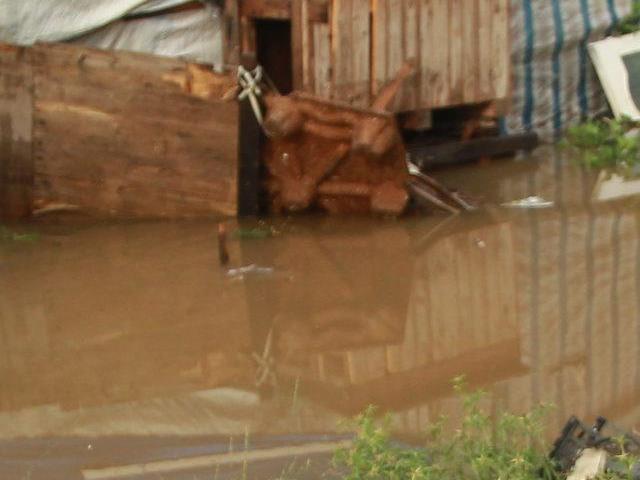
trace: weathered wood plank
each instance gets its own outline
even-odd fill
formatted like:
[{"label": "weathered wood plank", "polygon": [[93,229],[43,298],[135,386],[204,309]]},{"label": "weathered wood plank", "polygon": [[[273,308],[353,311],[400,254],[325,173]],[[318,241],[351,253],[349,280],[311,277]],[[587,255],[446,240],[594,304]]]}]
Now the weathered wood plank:
[{"label": "weathered wood plank", "polygon": [[230,78],[174,60],[123,52],[102,52],[65,45],[39,45],[34,48],[34,66],[35,88],[34,117],[35,199],[40,203],[68,203],[97,214],[137,217],[178,217],[236,213],[238,104],[222,102],[223,86]]},{"label": "weathered wood plank", "polygon": [[479,23],[478,0],[466,0],[465,7],[463,11],[463,101],[469,103],[476,102],[478,98],[477,86],[479,75],[479,67],[478,63],[479,51],[479,32],[478,34]]},{"label": "weathered wood plank", "polygon": [[388,80],[387,71],[388,44],[387,35],[388,0],[372,0],[372,58],[371,73],[372,71],[371,87],[372,95],[375,96]]},{"label": "weathered wood plank", "polygon": [[33,166],[32,149],[32,73],[29,58],[29,52],[25,48],[0,45],[0,218],[14,219],[28,216],[32,207]]},{"label": "weathered wood plank", "polygon": [[240,15],[245,17],[258,18],[264,18],[284,20],[294,19],[297,0],[242,0],[240,7]]},{"label": "weathered wood plank", "polygon": [[[332,98],[362,106],[390,80],[405,61],[413,59],[417,70],[416,76],[406,82],[394,108],[399,111],[439,108],[506,98],[509,92],[509,75],[508,0],[331,0],[331,8],[316,0],[294,0],[292,4],[294,74],[295,86],[309,92],[318,91],[313,84],[316,75],[313,23],[321,21],[324,15],[329,9],[331,48]],[[254,42],[250,20],[243,17],[244,51],[252,51]]]},{"label": "weathered wood plank", "polygon": [[329,98],[331,95],[331,73],[330,62],[331,58],[330,45],[330,27],[326,24],[314,24],[313,29],[314,71],[314,86],[315,94],[323,98]]},{"label": "weathered wood plank", "polygon": [[433,0],[434,13],[430,27],[432,31],[431,44],[438,47],[433,50],[432,61],[431,91],[432,97],[431,104],[436,107],[446,105],[449,100],[450,71],[449,66],[449,50],[451,47],[448,41],[444,40],[449,38],[449,0]]},{"label": "weathered wood plank", "polygon": [[255,59],[257,50],[256,41],[256,31],[254,19],[250,17],[243,16],[240,20],[241,46],[241,57],[240,61],[251,59]]},{"label": "weathered wood plank", "polygon": [[352,24],[354,75],[354,104],[362,106],[367,106],[370,101],[370,80],[371,76],[370,65],[370,5],[369,0],[352,0],[354,3],[352,7]]},{"label": "weathered wood plank", "polygon": [[[386,66],[386,81],[390,81],[401,67],[404,61],[404,26],[403,22],[404,18],[403,11],[403,7],[405,0],[388,0],[387,32],[388,54]],[[400,95],[394,106],[399,108],[402,95]]]},{"label": "weathered wood plank", "polygon": [[224,30],[222,38],[223,38],[223,51],[226,64],[231,65],[236,65],[239,63],[241,42],[240,35],[240,20],[238,0],[225,0],[224,5]]},{"label": "weathered wood plank", "polygon": [[420,8],[419,38],[420,50],[419,67],[420,85],[420,93],[421,105],[428,104],[430,99],[432,98],[431,93],[430,78],[432,74],[432,70],[430,67],[430,63],[433,53],[434,48],[432,31],[433,5],[433,0],[420,0],[421,3]]},{"label": "weathered wood plank", "polygon": [[259,216],[262,212],[261,199],[262,195],[261,176],[261,164],[262,132],[251,105],[249,99],[244,99],[240,105],[238,132],[238,205],[237,212],[239,217]]},{"label": "weathered wood plank", "polygon": [[333,0],[331,12],[331,60],[332,86],[331,90],[332,98],[348,101],[351,95],[349,84],[353,81],[352,58],[351,10],[352,4],[352,0]]},{"label": "weathered wood plank", "polygon": [[478,65],[479,69],[478,80],[478,97],[482,100],[490,99],[494,90],[492,83],[491,72],[493,59],[492,20],[493,9],[491,0],[479,0],[478,7],[478,18],[479,22],[478,31]]},{"label": "weathered wood plank", "polygon": [[[403,61],[409,61],[416,65],[419,53],[419,0],[404,0],[403,5],[404,46],[403,51]],[[418,76],[414,75],[411,79],[407,80],[404,85],[402,98],[400,100],[400,108],[403,110],[412,110],[415,105],[419,105],[419,92],[417,80]]]},{"label": "weathered wood plank", "polygon": [[304,26],[306,22],[305,7],[307,0],[291,0],[291,42],[292,60],[293,82],[293,89],[298,90],[304,88],[304,83],[305,57],[308,62],[308,49],[305,49],[305,41],[304,37],[306,30]]},{"label": "weathered wood plank", "polygon": [[510,84],[509,79],[510,50],[509,47],[509,0],[493,0],[494,4],[492,28],[493,42],[492,83],[495,87],[495,99],[506,99],[509,95]]},{"label": "weathered wood plank", "polygon": [[[463,8],[467,8],[471,0],[464,0],[464,7],[462,0],[448,0],[449,12],[449,30],[448,41],[449,51],[448,66],[449,72],[448,93],[443,97],[443,101],[451,105],[457,105],[462,103],[464,83],[463,74]],[[441,44],[445,43],[444,39],[441,39]]]},{"label": "weathered wood plank", "polygon": [[343,100],[358,106],[365,106],[369,103],[370,77],[369,45],[370,37],[370,24],[369,19],[370,9],[368,0],[334,0],[332,11],[332,32],[331,30],[333,83],[332,94],[335,99]]},{"label": "weathered wood plank", "polygon": [[313,39],[312,25],[309,17],[310,11],[310,0],[302,0],[301,17],[302,54],[302,87],[306,92],[314,92],[314,85],[313,66],[314,62]]},{"label": "weathered wood plank", "polygon": [[403,62],[413,59],[418,73],[405,84],[400,100],[395,107],[396,111],[440,108],[468,103],[478,103],[508,96],[509,88],[508,54],[509,50],[507,0],[372,0],[372,42],[371,87],[374,93],[390,80]]}]

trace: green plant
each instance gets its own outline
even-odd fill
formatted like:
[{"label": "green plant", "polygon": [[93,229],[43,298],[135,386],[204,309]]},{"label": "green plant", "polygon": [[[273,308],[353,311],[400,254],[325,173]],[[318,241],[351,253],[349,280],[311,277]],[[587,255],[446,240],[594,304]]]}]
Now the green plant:
[{"label": "green plant", "polygon": [[636,455],[630,453],[627,449],[626,439],[623,436],[615,439],[618,446],[619,453],[611,458],[608,463],[609,468],[606,472],[597,477],[597,480],[632,480],[638,477],[634,477],[634,465],[640,461],[640,458]]},{"label": "green plant", "polygon": [[33,242],[38,240],[39,236],[34,233],[18,233],[4,226],[0,226],[0,241],[9,242]]},{"label": "green plant", "polygon": [[632,7],[632,11],[628,15],[621,19],[619,23],[616,28],[617,33],[624,34],[632,33],[640,30],[640,1],[634,0]]},{"label": "green plant", "polygon": [[567,132],[565,144],[579,152],[578,160],[587,167],[594,169],[604,169],[613,173],[617,173],[627,178],[637,176],[640,172],[640,134],[637,129],[639,127],[638,123],[628,118],[624,117],[620,119],[593,120],[571,127]]},{"label": "green plant", "polygon": [[556,479],[557,475],[541,441],[546,407],[539,407],[524,415],[503,413],[495,420],[480,407],[485,395],[482,391],[467,393],[462,379],[457,379],[454,388],[463,400],[464,415],[459,428],[450,436],[444,435],[443,420],[435,423],[427,434],[428,441],[424,449],[408,449],[395,445],[390,438],[388,418],[381,423],[375,421],[375,409],[370,407],[356,419],[357,435],[352,447],[338,452],[334,460],[336,465],[346,469],[345,480],[382,479],[440,480],[457,479],[492,480],[511,480]]},{"label": "green plant", "polygon": [[346,467],[348,471],[344,480],[379,479],[399,480],[410,479],[415,480],[432,478],[431,468],[425,451],[406,449],[393,445],[390,437],[387,417],[381,426],[375,419],[376,408],[370,406],[360,415],[356,418],[357,430],[357,436],[351,448],[338,450],[335,455],[334,462],[338,467]]}]

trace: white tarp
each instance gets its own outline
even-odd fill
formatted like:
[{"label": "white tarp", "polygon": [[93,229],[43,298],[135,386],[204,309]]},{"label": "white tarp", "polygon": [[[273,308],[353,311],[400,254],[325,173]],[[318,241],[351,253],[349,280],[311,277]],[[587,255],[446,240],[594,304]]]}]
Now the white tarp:
[{"label": "white tarp", "polygon": [[218,8],[208,5],[203,10],[191,10],[132,20],[119,20],[86,35],[76,38],[73,42],[97,48],[134,51],[174,57],[179,57],[198,62],[214,65],[217,70],[221,70],[223,62],[222,20]]},{"label": "white tarp", "polygon": [[205,8],[125,20],[126,16],[155,12],[190,2],[188,0],[0,0],[0,41],[4,42],[27,45],[40,41],[49,42],[72,41],[98,48],[128,50],[170,56],[180,56],[194,61],[213,64],[220,68],[222,61],[222,33],[219,9],[211,4],[206,4]]}]

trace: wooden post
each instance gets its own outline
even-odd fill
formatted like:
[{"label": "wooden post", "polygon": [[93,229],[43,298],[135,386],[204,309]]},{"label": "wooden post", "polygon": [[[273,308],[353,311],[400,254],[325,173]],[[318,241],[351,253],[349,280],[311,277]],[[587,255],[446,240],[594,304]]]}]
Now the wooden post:
[{"label": "wooden post", "polygon": [[[262,213],[261,202],[261,155],[262,133],[248,98],[240,102],[240,110],[238,140],[238,217],[256,216]],[[255,67],[255,58],[243,58],[242,65],[249,69]]]},{"label": "wooden post", "polygon": [[223,36],[224,54],[224,60],[227,65],[238,65],[240,54],[240,23],[239,8],[237,0],[225,0],[224,19],[225,31]]},{"label": "wooden post", "polygon": [[304,36],[306,32],[303,23],[307,21],[303,12],[305,0],[292,0],[291,23],[291,44],[292,54],[293,86],[294,90],[299,90],[303,89],[304,79],[304,57],[306,53],[304,48],[305,42]]},{"label": "wooden post", "polygon": [[16,219],[29,216],[32,208],[33,175],[32,134],[33,103],[32,92],[32,72],[30,59],[27,48],[0,45],[0,217],[4,219]]}]

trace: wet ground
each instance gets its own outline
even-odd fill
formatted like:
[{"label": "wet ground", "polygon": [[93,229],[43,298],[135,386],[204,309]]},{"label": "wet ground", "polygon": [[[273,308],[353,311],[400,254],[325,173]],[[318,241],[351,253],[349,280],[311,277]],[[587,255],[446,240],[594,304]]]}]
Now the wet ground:
[{"label": "wet ground", "polygon": [[[243,235],[233,236],[236,223],[229,223],[230,270],[219,267],[215,222],[108,224],[43,221],[25,228],[39,232],[37,241],[0,241],[0,478],[215,478],[229,478],[245,473],[248,478],[274,478],[297,455],[299,468],[313,459],[303,478],[317,478],[328,452],[347,438],[337,424],[373,403],[392,413],[394,429],[402,436],[413,439],[434,419],[445,413],[454,421],[460,413],[461,403],[452,395],[450,380],[460,374],[489,393],[488,408],[521,412],[540,402],[554,403],[549,423],[557,432],[572,413],[590,420],[603,414],[627,429],[640,427],[640,195],[597,200],[604,190],[594,177],[571,165],[557,150],[540,149],[533,158],[456,169],[437,175],[445,182],[484,199],[487,206],[479,212],[450,217],[439,215],[393,220],[317,218],[278,220],[269,225],[276,234],[265,239],[254,223],[241,225]],[[554,205],[536,209],[501,207],[501,203],[537,195]]]}]

